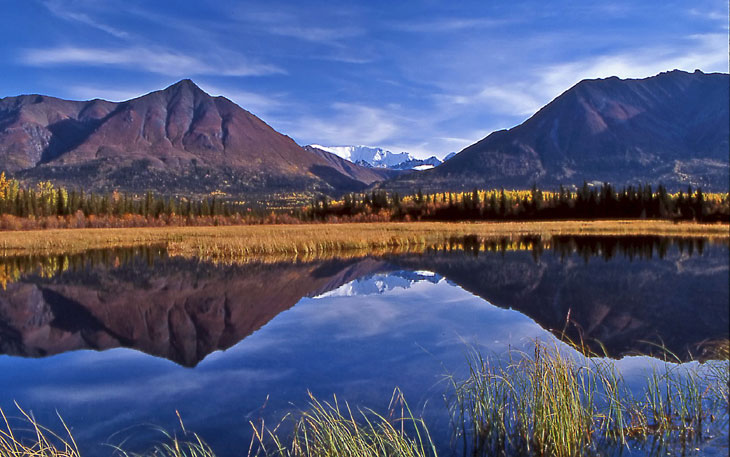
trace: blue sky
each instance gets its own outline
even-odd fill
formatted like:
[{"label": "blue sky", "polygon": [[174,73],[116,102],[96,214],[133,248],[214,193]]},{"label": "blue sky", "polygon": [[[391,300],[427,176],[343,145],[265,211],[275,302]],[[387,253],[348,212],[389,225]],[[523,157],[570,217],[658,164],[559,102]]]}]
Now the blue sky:
[{"label": "blue sky", "polygon": [[228,97],[301,144],[317,143],[327,145],[365,144],[423,157],[458,151],[497,129],[515,126],[581,79],[613,76],[642,78],[673,69],[728,72],[728,5],[726,0],[661,1],[390,1],[268,1],[0,0],[3,22],[0,32],[0,97],[33,92],[73,99],[102,98],[119,101],[162,88],[189,77],[209,93]]}]

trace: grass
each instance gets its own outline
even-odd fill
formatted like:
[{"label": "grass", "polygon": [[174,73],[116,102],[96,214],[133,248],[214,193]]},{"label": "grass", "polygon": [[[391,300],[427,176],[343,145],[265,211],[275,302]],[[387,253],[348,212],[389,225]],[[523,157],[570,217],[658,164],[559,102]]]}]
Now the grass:
[{"label": "grass", "polygon": [[388,417],[379,414],[372,410],[359,410],[355,415],[347,402],[341,407],[335,396],[332,403],[318,400],[310,394],[310,402],[309,409],[302,412],[296,420],[293,432],[286,443],[278,434],[278,426],[271,430],[267,430],[262,423],[259,429],[253,422],[254,435],[249,451],[249,457],[267,456],[290,457],[419,457],[436,456],[437,452],[424,422],[420,419],[414,417],[400,391],[395,389],[388,410]]},{"label": "grass", "polygon": [[0,251],[4,256],[36,254],[48,255],[77,253],[93,249],[165,245],[171,255],[177,255],[210,259],[237,259],[253,256],[279,255],[294,258],[319,255],[328,253],[367,252],[374,250],[414,250],[444,243],[455,237],[474,236],[481,240],[495,238],[530,236],[539,236],[546,240],[555,235],[602,235],[606,236],[647,235],[694,237],[705,237],[713,239],[730,239],[730,227],[726,224],[675,223],[668,221],[651,220],[639,221],[602,220],[598,221],[567,221],[479,223],[442,223],[438,222],[272,225],[209,227],[180,227],[42,230],[0,233]]},{"label": "grass", "polygon": [[64,437],[37,423],[31,414],[18,407],[24,423],[26,427],[19,431],[24,432],[22,437],[15,431],[5,413],[0,408],[0,416],[3,422],[4,428],[0,428],[0,456],[5,457],[79,457],[80,453],[71,433],[66,424],[59,418],[65,431]]},{"label": "grass", "polygon": [[716,377],[712,375],[728,370],[728,361],[692,368],[668,364],[662,372],[655,371],[647,378],[644,390],[638,395],[630,391],[610,360],[589,358],[587,363],[580,363],[557,350],[537,343],[534,355],[512,353],[507,364],[495,359],[490,360],[475,351],[467,356],[468,375],[463,379],[450,378],[451,391],[448,397],[455,434],[464,456],[547,456],[569,457],[585,455],[597,455],[629,445],[640,446],[650,455],[655,455],[677,446],[683,451],[691,444],[699,442],[711,423],[721,428],[728,421],[727,374]]}]

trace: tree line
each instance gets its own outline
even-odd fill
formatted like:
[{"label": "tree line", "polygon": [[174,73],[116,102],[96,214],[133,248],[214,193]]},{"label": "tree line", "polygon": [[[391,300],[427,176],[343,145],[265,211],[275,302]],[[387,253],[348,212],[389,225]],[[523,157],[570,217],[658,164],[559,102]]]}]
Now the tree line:
[{"label": "tree line", "polygon": [[713,222],[730,220],[730,204],[728,194],[704,193],[699,189],[688,188],[686,192],[670,193],[661,185],[654,189],[649,185],[629,186],[617,191],[609,183],[598,187],[585,184],[578,190],[569,190],[562,186],[558,191],[544,191],[534,187],[530,190],[475,190],[468,192],[415,193],[405,196],[380,190],[364,193],[349,193],[336,201],[324,195],[314,197],[309,205],[273,210],[255,207],[217,195],[198,197],[164,196],[150,192],[140,195],[115,192],[100,194],[54,186],[51,182],[45,181],[23,187],[17,180],[7,179],[3,172],[0,176],[0,229],[16,229],[70,227],[107,227],[185,225],[220,225],[274,223],[321,222],[490,220],[631,219],[648,218]]},{"label": "tree line", "polygon": [[424,194],[420,190],[411,195],[400,197],[397,193],[389,194],[382,190],[363,194],[347,194],[341,201],[331,201],[325,197],[314,199],[305,215],[312,220],[389,220],[398,221],[431,220],[435,221],[480,220],[508,221],[523,220],[610,219],[653,219],[692,220],[704,222],[730,221],[730,205],[728,194],[708,193],[690,187],[684,192],[669,193],[664,186],[660,185],[653,189],[651,185],[628,186],[618,191],[608,182],[598,187],[585,184],[577,190],[568,190],[562,185],[558,191],[544,191],[534,187],[530,190],[474,190],[470,192],[445,192]]}]

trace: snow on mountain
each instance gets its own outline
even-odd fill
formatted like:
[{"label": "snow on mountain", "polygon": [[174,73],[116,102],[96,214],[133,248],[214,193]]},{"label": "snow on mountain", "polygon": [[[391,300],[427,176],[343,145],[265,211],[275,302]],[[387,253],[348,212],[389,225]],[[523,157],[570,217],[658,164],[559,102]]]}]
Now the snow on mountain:
[{"label": "snow on mountain", "polygon": [[334,154],[359,165],[377,168],[383,168],[399,170],[420,170],[432,168],[441,164],[441,160],[434,156],[427,159],[419,159],[415,158],[407,152],[396,153],[376,147],[362,146],[325,146],[312,144],[311,147],[323,150]]}]

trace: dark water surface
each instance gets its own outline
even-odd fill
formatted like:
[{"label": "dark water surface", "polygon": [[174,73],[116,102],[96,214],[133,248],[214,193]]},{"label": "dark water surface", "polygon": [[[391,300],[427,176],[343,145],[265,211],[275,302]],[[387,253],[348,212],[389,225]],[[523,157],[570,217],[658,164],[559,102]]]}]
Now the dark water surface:
[{"label": "dark water surface", "polygon": [[[554,238],[549,245],[534,240],[483,245],[469,238],[419,254],[299,263],[216,265],[202,261],[167,257],[162,249],[100,251],[75,256],[2,258],[0,267],[0,408],[13,413],[15,400],[42,423],[56,427],[55,411],[61,414],[88,455],[111,455],[103,443],[119,444],[126,438],[131,449],[157,437],[148,424],[175,430],[178,410],[188,428],[201,434],[221,456],[245,455],[250,435],[248,421],[264,418],[272,424],[287,412],[306,407],[308,390],[324,399],[332,397],[383,411],[397,385],[415,410],[422,411],[441,448],[448,448],[449,424],[443,401],[445,372],[463,372],[466,347],[475,344],[486,354],[502,355],[511,349],[529,350],[536,341],[582,340],[592,350],[614,358],[630,384],[659,362],[636,354],[654,354],[669,350],[684,361],[705,359],[715,343],[729,339],[728,247],[704,241],[638,237],[611,238]],[[702,447],[700,453],[725,455],[726,441]]]}]

